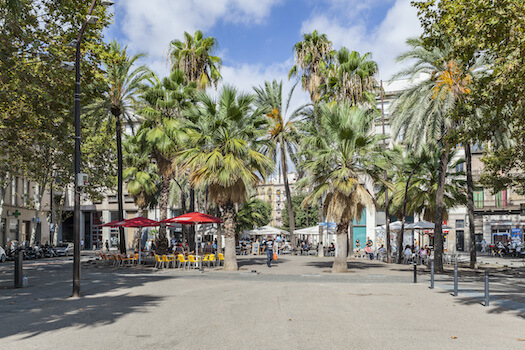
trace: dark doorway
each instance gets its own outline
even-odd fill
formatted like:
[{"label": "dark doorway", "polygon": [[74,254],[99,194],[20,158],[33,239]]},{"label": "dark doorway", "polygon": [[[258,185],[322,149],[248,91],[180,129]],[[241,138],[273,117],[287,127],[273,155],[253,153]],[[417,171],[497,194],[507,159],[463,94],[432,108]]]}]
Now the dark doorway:
[{"label": "dark doorway", "polygon": [[456,251],[464,251],[464,230],[456,230]]}]

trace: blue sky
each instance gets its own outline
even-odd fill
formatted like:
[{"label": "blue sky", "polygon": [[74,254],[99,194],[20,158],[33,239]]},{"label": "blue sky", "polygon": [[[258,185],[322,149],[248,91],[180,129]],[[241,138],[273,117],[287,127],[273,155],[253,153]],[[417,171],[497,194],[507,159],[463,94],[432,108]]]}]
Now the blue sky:
[{"label": "blue sky", "polygon": [[[407,37],[419,35],[421,31],[416,12],[410,5],[411,0],[220,0],[115,0],[115,5],[111,9],[114,13],[114,24],[104,32],[107,40],[117,39],[121,44],[128,45],[130,53],[143,52],[149,54],[144,62],[160,76],[169,74],[166,59],[169,48],[169,41],[182,38],[184,31],[192,33],[198,28],[207,35],[215,37],[220,45],[216,54],[223,59],[223,83],[232,84],[242,90],[250,90],[252,86],[262,85],[265,80],[285,80],[285,90],[292,85],[287,80],[287,74],[293,63],[293,45],[302,38],[303,33],[312,32],[315,28],[319,32],[327,34],[336,49],[345,46],[360,53],[371,52],[380,69],[379,79],[387,80],[400,68],[395,62],[395,57],[407,48],[404,43]],[[304,103],[308,100],[307,95],[299,92],[294,104]]]}]

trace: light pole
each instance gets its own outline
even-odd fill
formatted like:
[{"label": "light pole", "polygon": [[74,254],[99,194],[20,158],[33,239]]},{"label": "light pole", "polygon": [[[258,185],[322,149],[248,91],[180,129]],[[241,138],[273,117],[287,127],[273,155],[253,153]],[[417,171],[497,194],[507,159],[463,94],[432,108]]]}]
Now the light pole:
[{"label": "light pole", "polygon": [[[73,272],[73,297],[80,297],[80,229],[81,225],[80,214],[81,216],[80,207],[80,166],[81,162],[80,143],[81,139],[80,100],[80,51],[82,38],[88,23],[93,24],[99,19],[95,16],[91,15],[97,0],[92,0],[87,16],[83,23],[77,38],[76,43],[75,68],[75,82],[74,105],[75,144],[74,163],[74,188],[75,192],[74,199],[74,249]],[[101,0],[101,4],[107,6],[113,5],[114,1],[105,0]]]}]

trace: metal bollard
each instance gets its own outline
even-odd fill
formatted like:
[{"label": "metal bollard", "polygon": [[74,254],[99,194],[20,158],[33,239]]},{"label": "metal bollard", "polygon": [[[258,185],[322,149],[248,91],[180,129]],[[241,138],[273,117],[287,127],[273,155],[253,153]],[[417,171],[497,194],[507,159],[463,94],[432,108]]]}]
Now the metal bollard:
[{"label": "metal bollard", "polygon": [[455,262],[454,271],[454,294],[452,295],[457,296],[458,294],[458,277],[457,262]]},{"label": "metal bollard", "polygon": [[14,287],[17,288],[22,288],[23,286],[23,252],[19,249],[18,248],[15,252],[14,269],[15,269],[14,274]]},{"label": "metal bollard", "polygon": [[488,270],[485,270],[485,307],[488,307],[489,305],[489,274]]},{"label": "metal bollard", "polygon": [[414,267],[414,283],[417,283],[417,263],[415,262],[413,263]]},{"label": "metal bollard", "polygon": [[431,261],[431,282],[430,289],[434,289],[434,261]]}]

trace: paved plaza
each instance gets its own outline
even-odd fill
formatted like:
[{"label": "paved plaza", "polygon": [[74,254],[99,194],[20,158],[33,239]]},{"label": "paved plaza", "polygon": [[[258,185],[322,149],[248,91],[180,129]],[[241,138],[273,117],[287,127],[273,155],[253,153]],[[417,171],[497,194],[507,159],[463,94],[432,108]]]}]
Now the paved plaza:
[{"label": "paved plaza", "polygon": [[13,290],[13,262],[0,264],[0,345],[6,349],[317,349],[422,349],[525,349],[525,269],[516,260],[516,266],[507,268],[487,258],[491,275],[491,300],[489,308],[483,305],[483,271],[475,272],[460,269],[460,292],[458,297],[451,296],[453,271],[448,266],[446,273],[435,277],[436,289],[430,290],[428,269],[419,267],[417,284],[413,283],[412,266],[380,263],[363,259],[349,259],[349,273],[330,274],[332,259],[312,256],[281,256],[269,270],[263,256],[239,256],[240,271],[227,273],[219,268],[207,269],[203,272],[173,269],[159,270],[149,267],[121,267],[103,266],[91,256],[84,256],[82,267],[82,298],[71,299],[72,259],[68,258],[24,262],[24,272],[29,278],[29,287]]}]

